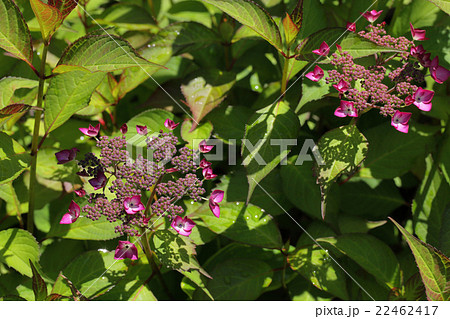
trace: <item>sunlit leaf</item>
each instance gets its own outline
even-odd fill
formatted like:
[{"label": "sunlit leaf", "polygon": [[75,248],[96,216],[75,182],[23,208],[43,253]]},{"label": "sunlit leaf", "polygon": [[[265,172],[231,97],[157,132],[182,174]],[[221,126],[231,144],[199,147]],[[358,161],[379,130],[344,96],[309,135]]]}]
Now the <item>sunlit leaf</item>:
[{"label": "sunlit leaf", "polygon": [[31,163],[31,157],[29,153],[18,143],[8,135],[4,132],[0,132],[0,168],[1,166],[0,175],[0,184],[2,184],[13,180],[19,176]]}]

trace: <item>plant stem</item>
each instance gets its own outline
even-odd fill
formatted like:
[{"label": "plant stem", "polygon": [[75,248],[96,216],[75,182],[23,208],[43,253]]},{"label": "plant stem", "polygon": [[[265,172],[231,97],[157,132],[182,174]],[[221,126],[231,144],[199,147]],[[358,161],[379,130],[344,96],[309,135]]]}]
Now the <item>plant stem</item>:
[{"label": "plant stem", "polygon": [[[31,233],[33,232],[34,224],[35,195],[37,181],[36,180],[37,158],[40,123],[42,112],[41,110],[37,110],[35,113],[35,120],[34,127],[31,150],[31,166],[30,170],[29,193],[29,201],[27,221],[27,230]],[[39,109],[42,109],[44,91],[45,77],[45,68],[48,49],[48,44],[44,43],[43,51],[42,51],[38,91],[37,106]]]},{"label": "plant stem", "polygon": [[[285,95],[284,94],[286,90],[288,79],[288,77],[290,62],[289,58],[285,58],[284,60],[284,64],[282,77],[281,84],[281,95]],[[288,49],[287,56],[289,56],[289,51]]]}]

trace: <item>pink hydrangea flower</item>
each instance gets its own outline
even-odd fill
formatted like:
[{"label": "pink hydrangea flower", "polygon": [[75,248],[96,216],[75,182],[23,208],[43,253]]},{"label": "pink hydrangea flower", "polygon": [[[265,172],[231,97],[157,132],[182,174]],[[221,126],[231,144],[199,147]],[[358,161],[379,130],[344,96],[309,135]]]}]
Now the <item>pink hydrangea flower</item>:
[{"label": "pink hydrangea flower", "polygon": [[338,44],[336,44],[337,51],[338,50],[341,54],[343,52],[342,47]]},{"label": "pink hydrangea flower", "polygon": [[181,235],[185,236],[189,236],[190,235],[195,224],[193,221],[186,217],[182,218],[180,216],[176,216],[173,220],[171,224],[171,227],[175,229],[175,231]]},{"label": "pink hydrangea flower", "polygon": [[213,179],[217,177],[217,175],[213,173],[213,171],[211,167],[207,167],[202,170],[202,173],[204,177],[206,180]]},{"label": "pink hydrangea flower", "polygon": [[126,123],[122,125],[120,129],[120,130],[122,134],[126,134],[128,130],[128,127]]},{"label": "pink hydrangea flower", "polygon": [[213,214],[218,218],[219,218],[220,214],[220,208],[218,204],[219,203],[223,200],[224,196],[224,191],[220,190],[213,190],[209,198],[209,206]]},{"label": "pink hydrangea flower", "polygon": [[349,84],[345,81],[344,80],[340,80],[338,84],[334,84],[333,87],[341,93],[345,93],[349,88]]},{"label": "pink hydrangea flower", "polygon": [[84,134],[91,137],[94,137],[98,135],[100,128],[100,123],[98,123],[94,128],[90,123],[88,128],[79,128],[80,131]]},{"label": "pink hydrangea flower", "polygon": [[114,258],[116,260],[121,260],[125,258],[133,260],[137,260],[138,258],[138,252],[136,246],[132,243],[128,241],[119,241],[119,243],[117,247],[116,248]]},{"label": "pink hydrangea flower", "polygon": [[383,11],[383,10],[378,11],[378,13],[376,10],[372,10],[364,13],[361,13],[364,18],[371,23],[375,22],[379,17]]},{"label": "pink hydrangea flower", "polygon": [[174,168],[170,168],[166,169],[166,173],[173,173],[178,171],[178,169],[173,167]]},{"label": "pink hydrangea flower", "polygon": [[414,99],[411,95],[408,95],[405,99],[405,105],[408,106],[414,103],[415,100]]},{"label": "pink hydrangea flower", "polygon": [[209,162],[205,159],[202,159],[200,162],[199,167],[203,169],[211,167],[211,162]]},{"label": "pink hydrangea flower", "polygon": [[418,55],[417,58],[419,62],[423,67],[427,68],[431,66],[431,62],[432,62],[430,58],[431,54],[432,53],[423,53]]},{"label": "pink hydrangea flower", "polygon": [[318,55],[322,56],[326,56],[328,55],[330,50],[328,45],[324,40],[318,49],[312,51],[312,52]]},{"label": "pink hydrangea flower", "polygon": [[446,81],[449,77],[450,75],[450,71],[443,67],[439,65],[439,59],[437,55],[431,62],[429,68],[431,76],[437,83],[441,84]]},{"label": "pink hydrangea flower", "polygon": [[204,140],[199,143],[199,149],[201,153],[207,153],[211,151],[214,147],[214,145],[207,145],[205,140]]},{"label": "pink hydrangea flower", "polygon": [[356,108],[354,107],[354,103],[349,101],[345,101],[341,100],[340,102],[340,106],[335,110],[334,115],[340,117],[344,117],[348,116],[352,117],[356,117],[358,116]]},{"label": "pink hydrangea flower", "polygon": [[72,200],[69,206],[68,213],[64,214],[60,222],[60,224],[69,224],[73,223],[77,220],[80,215],[80,206],[77,204]]},{"label": "pink hydrangea flower", "polygon": [[82,197],[86,195],[86,191],[85,190],[81,188],[82,189],[74,190],[75,194],[76,194],[81,197]]},{"label": "pink hydrangea flower", "polygon": [[410,55],[417,58],[422,55],[426,53],[426,52],[422,45],[420,45],[416,47],[411,47],[410,51]]},{"label": "pink hydrangea flower", "polygon": [[145,210],[145,208],[141,201],[141,197],[140,195],[136,195],[134,196],[125,198],[124,202],[123,203],[125,210],[127,214],[135,214],[140,211]]},{"label": "pink hydrangea flower", "polygon": [[420,110],[425,111],[430,111],[432,107],[432,105],[431,101],[434,95],[434,92],[429,90],[423,89],[419,87],[413,96],[414,101],[413,104],[417,106]]},{"label": "pink hydrangea flower", "polygon": [[59,164],[64,164],[71,161],[75,159],[76,156],[79,151],[77,148],[73,148],[70,150],[63,150],[54,154],[58,162],[56,163]]},{"label": "pink hydrangea flower", "polygon": [[324,72],[320,67],[316,65],[313,71],[306,74],[305,77],[311,80],[312,81],[317,82],[323,78],[324,74]]},{"label": "pink hydrangea flower", "polygon": [[93,186],[94,190],[97,190],[102,188],[105,186],[106,182],[107,179],[102,170],[100,170],[97,174],[95,178],[90,179],[88,182]]},{"label": "pink hydrangea flower", "polygon": [[148,132],[147,127],[147,126],[136,125],[136,129],[138,134],[143,135],[147,135]]},{"label": "pink hydrangea flower", "polygon": [[391,124],[394,128],[400,132],[404,133],[408,133],[409,127],[409,126],[408,122],[411,117],[412,113],[406,112],[401,112],[397,110],[396,111],[394,115],[391,120]]},{"label": "pink hydrangea flower", "polygon": [[179,124],[180,123],[175,123],[175,122],[169,119],[166,119],[164,123],[164,126],[170,130],[174,130]]},{"label": "pink hydrangea flower", "polygon": [[425,37],[426,31],[424,30],[414,29],[413,25],[410,22],[410,28],[413,40],[422,41],[427,40],[429,39]]},{"label": "pink hydrangea flower", "polygon": [[355,23],[347,22],[346,27],[347,30],[351,32],[355,32],[356,30],[356,25]]}]

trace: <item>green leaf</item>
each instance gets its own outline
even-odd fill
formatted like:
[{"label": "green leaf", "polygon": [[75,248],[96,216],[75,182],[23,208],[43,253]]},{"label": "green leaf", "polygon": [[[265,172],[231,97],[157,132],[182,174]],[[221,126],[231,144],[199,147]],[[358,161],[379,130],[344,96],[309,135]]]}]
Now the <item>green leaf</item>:
[{"label": "green leaf", "polygon": [[353,177],[350,181],[340,186],[340,193],[341,201],[340,210],[345,213],[352,216],[360,216],[366,218],[385,218],[394,210],[406,204],[399,191],[399,190],[392,181],[384,181],[373,187],[362,181],[358,182]]},{"label": "green leaf", "polygon": [[0,261],[6,263],[8,266],[13,268],[22,274],[32,278],[32,270],[30,267],[29,261],[37,263],[39,259],[39,247],[37,242],[33,236],[28,232],[24,230],[15,228],[11,228],[0,232]]},{"label": "green leaf", "polygon": [[[326,84],[326,81],[313,82],[308,79],[304,79],[302,83],[302,94],[299,102],[295,110],[295,114],[304,113],[301,110],[303,106],[309,102],[322,99],[326,94],[330,93],[331,83]],[[329,72],[324,71],[326,78],[328,73]]]},{"label": "green leaf", "polygon": [[[425,27],[430,27],[436,25],[438,22],[438,15],[440,12],[439,8],[425,0],[417,0],[406,4],[400,3],[395,6],[395,10],[389,32],[392,36],[397,37],[402,35],[407,37],[408,39],[411,38],[410,27],[410,23],[417,29],[422,29]],[[428,28],[426,28],[426,34],[430,39],[429,35]],[[425,47],[426,51],[429,48]]]},{"label": "green leaf", "polygon": [[[72,262],[68,266],[64,268],[62,272],[71,282],[78,291],[84,296],[88,298],[92,298],[103,294],[115,286],[117,282],[123,278],[127,270],[127,266],[123,260],[114,260],[114,252],[94,251],[89,251],[79,256]],[[71,295],[71,289],[69,284],[59,276],[53,288],[52,293],[66,296]]]},{"label": "green leaf", "polygon": [[290,151],[288,145],[278,145],[288,139],[295,139],[300,128],[299,122],[297,117],[291,110],[288,105],[281,101],[277,103],[257,111],[255,115],[250,120],[247,126],[241,153],[243,158],[243,163],[247,170],[247,177],[249,185],[249,191],[246,199],[248,203],[258,183],[266,176],[280,163],[282,159],[286,158]]},{"label": "green leaf", "polygon": [[428,300],[435,301],[448,301],[450,298],[450,262],[449,258],[433,247],[421,241],[413,236],[395,221],[391,218],[389,218],[398,228],[405,238],[414,256],[425,287]]},{"label": "green leaf", "polygon": [[299,29],[295,23],[292,20],[289,14],[287,12],[283,21],[283,27],[287,45],[288,44],[291,44],[295,39],[299,31]]},{"label": "green leaf", "polygon": [[446,0],[427,0],[429,1],[437,6],[442,10],[449,15],[450,15],[450,1]]},{"label": "green leaf", "polygon": [[258,207],[251,204],[247,206],[240,202],[232,203],[221,202],[220,207],[220,218],[218,219],[212,213],[208,205],[203,205],[200,209],[196,211],[194,217],[200,217],[207,227],[214,232],[239,242],[262,247],[273,248],[282,248],[282,243],[281,236],[275,222],[272,217],[264,212]]},{"label": "green leaf", "polygon": [[33,263],[30,259],[29,262],[33,274],[32,279],[32,286],[36,301],[42,301],[46,300],[47,296],[47,287],[45,282],[33,264]]},{"label": "green leaf", "polygon": [[297,3],[296,7],[293,10],[290,16],[291,16],[293,23],[296,25],[299,30],[302,28],[303,16],[304,9],[303,4],[304,0],[298,0]]},{"label": "green leaf", "polygon": [[119,222],[111,223],[104,217],[102,217],[98,220],[94,221],[86,217],[79,217],[76,222],[71,224],[59,224],[60,219],[67,208],[62,207],[59,217],[55,219],[49,232],[46,237],[58,237],[70,239],[85,240],[107,240],[119,237],[120,233],[115,233],[114,228],[115,226],[119,225]]},{"label": "green leaf", "polygon": [[214,70],[215,71],[210,71],[205,75],[194,78],[186,85],[182,85],[181,89],[187,104],[192,112],[195,124],[191,127],[191,131],[194,130],[201,120],[212,110],[218,106],[226,97],[227,92],[232,88],[235,82],[235,75],[231,73]]},{"label": "green leaf", "polygon": [[15,102],[12,101],[14,96],[14,92],[19,89],[26,88],[30,89],[38,86],[38,81],[24,78],[16,77],[5,77],[0,80],[0,110]]},{"label": "green leaf", "polygon": [[259,297],[264,287],[268,285],[272,280],[273,272],[270,266],[266,263],[260,260],[252,259],[235,258],[226,261],[217,265],[211,272],[213,279],[208,280],[207,287],[213,296],[215,300],[254,300]]},{"label": "green leaf", "polygon": [[301,276],[296,276],[292,281],[287,284],[287,288],[292,301],[330,301],[333,297],[333,296],[323,291],[318,289],[308,280]]},{"label": "green leaf", "polygon": [[118,69],[123,69],[131,67],[142,67],[146,72],[151,73],[163,67],[148,61],[139,55],[126,40],[114,35],[88,35],[79,39],[69,46],[63,54],[53,72],[56,73],[63,73],[75,70],[87,70],[91,72],[112,72]]},{"label": "green leaf", "polygon": [[370,145],[370,149],[367,155],[367,158],[364,163],[364,175],[371,176],[375,178],[379,178],[390,179],[402,175],[411,169],[421,157],[423,157],[434,144],[432,133],[421,132],[417,129],[411,126],[408,134],[398,132],[389,125],[383,124],[368,130],[364,133]]},{"label": "green leaf", "polygon": [[346,28],[327,28],[317,31],[308,37],[296,48],[296,52],[299,56],[297,59],[315,62],[320,58],[320,62],[318,63],[329,63],[331,60],[322,58],[316,54],[312,53],[313,50],[318,49],[323,41],[326,41],[329,46],[332,53],[335,47],[331,48],[331,44],[335,43],[341,45],[343,51],[347,51],[355,59],[383,52],[401,52],[400,50],[378,45],[363,38],[353,33],[346,32]]},{"label": "green leaf", "polygon": [[[166,65],[172,57],[188,51],[192,52],[199,49],[217,42],[218,41],[214,32],[201,24],[193,22],[183,22],[172,24],[159,31],[157,35],[145,46],[138,51],[141,56],[148,60],[161,65]],[[135,88],[140,84],[147,80],[154,72],[158,71],[158,69],[149,72],[138,67],[124,69],[119,82],[119,97],[123,97],[128,92]]]},{"label": "green leaf", "polygon": [[437,165],[429,154],[426,160],[426,170],[424,178],[419,188],[413,201],[412,208],[414,226],[414,232],[419,239],[439,249],[446,255],[450,255],[450,238],[448,234],[450,227],[450,220],[448,217],[450,214],[450,200],[448,194],[450,194],[450,187],[443,175],[439,170]]},{"label": "green leaf", "polygon": [[368,147],[367,139],[361,134],[355,125],[346,125],[330,131],[324,134],[318,142],[318,149],[324,162],[314,166],[317,176],[317,181],[320,185],[322,198],[322,218],[325,218],[327,198],[329,188],[338,177],[343,174],[350,174],[355,171],[365,158]]},{"label": "green leaf", "polygon": [[253,111],[250,108],[242,106],[233,106],[229,105],[227,106],[223,105],[223,106],[215,109],[205,117],[213,124],[215,137],[229,144],[241,144],[241,140],[245,133],[245,126],[249,119],[253,115]]},{"label": "green leaf", "polygon": [[188,237],[182,236],[169,230],[159,230],[154,233],[151,243],[156,253],[163,265],[178,271],[183,274],[188,271],[197,270],[206,277],[210,277],[208,273],[202,269],[195,257],[196,253],[195,249],[195,245]]},{"label": "green leaf", "polygon": [[96,18],[97,23],[121,28],[125,28],[130,31],[156,31],[158,30],[154,23],[154,19],[150,15],[145,9],[137,5],[119,3],[109,7],[104,11],[100,17]]},{"label": "green leaf", "polygon": [[4,118],[9,117],[15,114],[24,112],[29,110],[33,108],[32,106],[24,104],[12,104],[0,110],[0,119]]},{"label": "green leaf", "polygon": [[11,0],[1,0],[0,3],[0,26],[0,48],[2,48],[18,58],[23,60],[31,66],[32,66],[33,54],[30,31],[17,5]]},{"label": "green leaf", "polygon": [[3,167],[0,171],[0,184],[6,183],[15,179],[30,165],[31,161],[31,157],[29,153],[18,143],[4,132],[0,132],[0,167]]},{"label": "green leaf", "polygon": [[17,197],[17,195],[14,187],[13,186],[12,182],[11,181],[7,183],[5,183],[0,185],[0,198],[4,200],[6,203],[6,211],[9,216],[13,216],[17,214],[22,214],[21,204]]},{"label": "green leaf", "polygon": [[50,132],[57,128],[67,121],[74,113],[88,106],[92,94],[95,89],[103,79],[105,75],[104,73],[94,73],[83,71],[73,71],[57,75],[50,80],[50,84],[45,99],[45,115],[44,120],[46,131]]},{"label": "green leaf", "polygon": [[31,7],[39,23],[41,31],[42,37],[47,43],[56,30],[61,24],[63,20],[61,12],[56,8],[39,0],[30,0]]},{"label": "green leaf", "polygon": [[346,285],[345,274],[328,255],[328,253],[316,245],[298,249],[288,256],[288,261],[291,268],[299,273],[308,280],[316,287],[321,290],[325,291],[338,297],[344,300],[348,300],[349,299]]},{"label": "green leaf", "polygon": [[244,25],[250,28],[275,47],[278,51],[282,52],[282,41],[279,29],[273,19],[265,10],[255,3],[247,0],[203,0],[217,7]]},{"label": "green leaf", "polygon": [[149,134],[157,132],[161,130],[167,131],[164,125],[165,120],[168,119],[175,120],[173,113],[164,110],[156,109],[152,109],[141,113],[130,119],[127,123],[129,129],[126,135],[127,140],[129,144],[136,145],[141,145],[142,141],[144,141],[144,145],[146,145],[145,141],[145,137],[137,136],[136,125],[143,125],[147,126]]},{"label": "green leaf", "polygon": [[192,131],[193,122],[188,119],[183,121],[181,128],[181,136],[184,141],[188,142],[187,146],[196,151],[199,147],[199,143],[203,140],[207,140],[210,138],[213,128],[212,124],[209,122],[202,123],[193,130]]},{"label": "green leaf", "polygon": [[369,273],[389,287],[398,287],[400,283],[400,268],[398,260],[390,248],[382,241],[368,234],[347,234],[336,237],[321,238],[317,241],[329,243],[353,260]]}]

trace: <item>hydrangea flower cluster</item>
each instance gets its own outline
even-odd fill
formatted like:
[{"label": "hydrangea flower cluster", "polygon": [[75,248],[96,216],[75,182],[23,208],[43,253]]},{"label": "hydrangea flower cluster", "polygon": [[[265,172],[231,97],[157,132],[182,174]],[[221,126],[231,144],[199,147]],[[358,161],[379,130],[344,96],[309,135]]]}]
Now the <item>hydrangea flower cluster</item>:
[{"label": "hydrangea flower cluster", "polygon": [[[343,51],[340,46],[336,45],[338,50],[329,57],[329,45],[324,41],[320,47],[312,52],[320,56],[327,57],[335,69],[328,71],[328,75],[325,79],[327,84],[332,83],[334,88],[338,91],[341,102],[334,114],[339,117],[357,117],[372,108],[378,109],[381,115],[391,117],[391,125],[400,132],[407,133],[409,128],[408,123],[412,113],[398,110],[413,104],[423,111],[431,110],[434,92],[421,87],[425,82],[425,77],[428,69],[430,77],[440,84],[446,81],[450,75],[450,71],[439,65],[438,56],[431,60],[431,54],[426,52],[422,45],[415,46],[415,41],[423,41],[429,39],[425,37],[426,30],[415,29],[411,23],[410,25],[412,40],[402,37],[396,38],[386,34],[385,27],[385,22],[375,25],[373,24],[383,12],[374,10],[362,14],[371,24],[367,26],[365,31],[361,31],[357,33],[360,37],[382,46],[396,50],[391,56],[387,58],[383,55],[375,55],[376,63],[370,67],[357,64],[349,52]],[[312,81],[320,81],[324,76],[324,72],[319,66],[315,66],[314,70],[304,76]],[[385,64],[394,59],[400,60],[401,66],[394,68]],[[356,32],[356,27],[354,23],[347,23],[347,31]]]},{"label": "hydrangea flower cluster", "polygon": [[[186,147],[177,148],[178,138],[171,132],[179,125],[168,118],[164,124],[170,131],[151,134],[146,126],[137,125],[135,133],[146,136],[146,145],[149,151],[149,159],[139,155],[133,161],[127,150],[127,142],[125,134],[128,130],[126,124],[120,128],[121,136],[113,137],[103,136],[97,137],[101,126],[80,129],[85,135],[96,138],[100,153],[98,157],[92,153],[88,153],[78,163],[80,170],[77,174],[85,178],[95,191],[89,194],[83,189],[79,189],[74,192],[86,202],[81,206],[72,201],[68,212],[64,215],[60,224],[70,224],[84,216],[94,221],[104,216],[110,222],[120,222],[115,228],[115,232],[129,236],[139,236],[148,229],[153,229],[148,225],[151,218],[155,216],[168,218],[173,229],[182,236],[189,236],[195,226],[194,221],[182,216],[186,211],[177,202],[185,197],[195,202],[205,200],[204,195],[206,191],[203,187],[203,181],[217,177],[211,169],[211,163],[203,158],[200,162],[200,154],[209,152],[214,148],[202,140],[197,151]],[[115,259],[131,258],[137,260],[137,251],[133,243],[121,240],[116,250]],[[214,190],[208,200],[212,213],[217,217],[221,216],[219,204],[223,199],[224,191]],[[59,164],[63,164],[75,159],[78,149],[62,150],[55,154]]]}]

